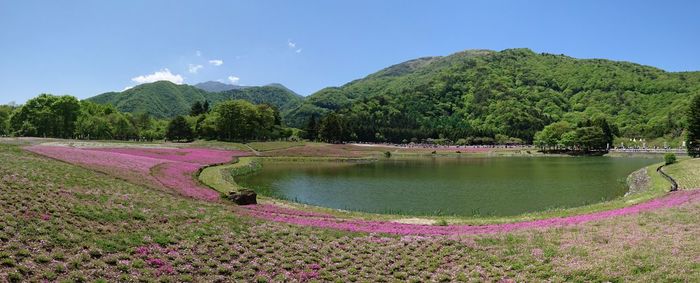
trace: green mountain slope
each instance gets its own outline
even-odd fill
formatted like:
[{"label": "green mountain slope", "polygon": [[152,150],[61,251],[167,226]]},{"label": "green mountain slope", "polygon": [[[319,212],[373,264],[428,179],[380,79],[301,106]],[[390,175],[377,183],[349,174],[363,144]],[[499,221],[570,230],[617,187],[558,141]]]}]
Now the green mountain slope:
[{"label": "green mountain slope", "polygon": [[576,59],[562,55],[538,54],[528,49],[509,49],[498,52],[486,50],[469,50],[442,57],[429,57],[412,60],[383,69],[362,79],[356,80],[340,87],[326,88],[306,98],[304,102],[284,113],[284,118],[288,125],[303,127],[310,116],[314,114],[321,116],[331,111],[338,111],[347,121],[346,129],[360,140],[388,140],[399,141],[412,138],[443,137],[454,139],[502,134],[531,141],[533,134],[546,125],[561,120],[577,122],[587,118],[607,117],[618,127],[622,136],[652,137],[680,134],[685,123],[684,119],[673,114],[685,108],[691,95],[700,92],[700,72],[671,73],[655,68],[632,63],[597,59]]},{"label": "green mountain slope", "polygon": [[243,99],[257,104],[268,103],[284,111],[297,106],[302,97],[283,87],[274,86],[248,87],[220,92],[208,92],[190,85],[179,85],[166,81],[160,81],[152,83],[143,84],[121,92],[110,92],[98,95],[86,100],[102,104],[112,104],[120,111],[133,113],[140,112],[146,112],[157,118],[169,118],[178,115],[185,115],[189,113],[191,106],[194,102],[207,100],[213,105],[219,102],[230,99]]},{"label": "green mountain slope", "polygon": [[184,115],[188,113],[192,104],[196,101],[202,101],[207,98],[208,93],[192,86],[186,85],[179,85],[166,81],[160,81],[152,83],[142,84],[121,92],[110,92],[98,95],[86,100],[102,104],[113,104],[119,111],[132,113],[141,112],[146,112],[158,118],[172,117],[178,115]]}]

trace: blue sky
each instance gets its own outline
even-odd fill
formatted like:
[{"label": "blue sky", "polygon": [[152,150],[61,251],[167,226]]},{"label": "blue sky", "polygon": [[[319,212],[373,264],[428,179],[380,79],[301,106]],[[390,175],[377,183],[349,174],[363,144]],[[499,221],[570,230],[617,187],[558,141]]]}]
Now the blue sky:
[{"label": "blue sky", "polygon": [[338,86],[393,64],[417,57],[449,54],[466,49],[502,49],[520,47],[530,48],[537,52],[564,54],[580,58],[603,58],[636,62],[672,71],[700,70],[700,22],[698,1],[380,1],[376,0],[334,1],[311,0],[296,1],[71,1],[0,0],[0,103],[14,102],[21,103],[41,93],[70,94],[82,99],[107,91],[119,91],[139,83],[161,78],[191,84],[209,80],[218,80],[245,85],[259,85],[278,82],[306,96],[326,86]]}]

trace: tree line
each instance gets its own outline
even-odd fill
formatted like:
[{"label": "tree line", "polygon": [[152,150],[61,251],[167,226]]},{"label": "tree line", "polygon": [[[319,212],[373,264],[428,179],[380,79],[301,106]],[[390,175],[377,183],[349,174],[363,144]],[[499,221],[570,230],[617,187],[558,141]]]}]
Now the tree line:
[{"label": "tree line", "polygon": [[583,153],[598,152],[605,152],[613,146],[614,137],[620,134],[616,126],[611,126],[605,118],[599,118],[594,120],[586,120],[574,125],[564,121],[553,123],[543,128],[543,130],[536,133],[534,139],[534,145],[538,146],[542,151],[549,152],[579,152]]},{"label": "tree line", "polygon": [[278,109],[267,104],[253,104],[244,100],[232,100],[221,102],[211,109],[208,101],[196,102],[192,105],[191,114],[185,117],[179,116],[170,120],[153,118],[147,113],[122,113],[110,104],[98,104],[88,101],[81,101],[72,96],[56,96],[48,94],[42,94],[19,106],[0,105],[0,136],[22,136],[85,139],[142,140],[149,141],[166,139],[177,141],[188,141],[198,138],[232,141],[265,140],[291,138],[297,131],[283,126]]},{"label": "tree line", "polygon": [[268,104],[254,104],[245,100],[237,99],[220,102],[210,110],[208,101],[196,102],[192,105],[189,117],[177,116],[169,123],[166,133],[167,138],[173,140],[213,139],[227,141],[273,140],[293,138],[295,130],[283,126],[278,109]]},{"label": "tree line", "polygon": [[163,139],[167,121],[153,119],[146,113],[138,113],[134,114],[118,112],[112,105],[104,105],[86,101],[80,101],[72,96],[56,96],[48,94],[43,94],[29,100],[23,106],[0,106],[0,134],[8,136],[23,136],[84,139],[147,140]]},{"label": "tree line", "polygon": [[[48,94],[41,94],[20,106],[0,105],[0,135],[87,139],[152,140],[167,139],[177,141],[188,141],[196,139],[212,139],[230,141],[297,139],[301,137],[333,143],[357,141],[407,143],[412,142],[429,142],[441,144],[479,145],[496,144],[530,144],[527,140],[491,132],[479,132],[467,126],[451,128],[451,132],[442,132],[440,127],[424,128],[376,127],[375,122],[362,113],[337,110],[322,116],[312,113],[303,131],[284,126],[278,108],[267,104],[253,104],[244,100],[229,100],[218,104],[211,109],[208,101],[198,101],[194,103],[188,116],[178,116],[171,120],[154,119],[147,113],[121,113],[113,105],[81,101],[72,96],[56,96]],[[604,151],[613,145],[613,138],[620,135],[620,129],[604,117],[600,116],[593,119],[582,119],[575,123],[559,121],[548,124],[534,134],[532,143],[545,151],[568,151],[589,152]],[[688,110],[675,113],[675,118],[687,121],[686,147],[690,156],[700,157],[700,94],[692,98]]]}]

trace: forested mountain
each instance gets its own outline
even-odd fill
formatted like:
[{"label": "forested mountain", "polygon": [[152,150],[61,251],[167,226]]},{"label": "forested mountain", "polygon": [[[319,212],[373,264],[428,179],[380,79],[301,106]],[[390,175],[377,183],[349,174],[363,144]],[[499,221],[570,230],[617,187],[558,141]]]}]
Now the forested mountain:
[{"label": "forested mountain", "polygon": [[248,87],[220,92],[208,92],[189,85],[179,85],[166,81],[158,81],[158,82],[143,84],[121,92],[109,92],[86,99],[96,103],[114,105],[119,111],[133,113],[148,113],[156,118],[171,118],[175,116],[188,114],[194,102],[199,101],[209,101],[213,106],[222,101],[234,99],[242,99],[257,104],[266,103],[276,107],[282,111],[295,107],[301,101],[302,97],[284,87],[276,86]]},{"label": "forested mountain", "polygon": [[657,137],[667,135],[677,136],[681,134],[686,123],[683,115],[675,115],[687,107],[692,94],[700,92],[700,72],[671,73],[652,67],[631,63],[597,59],[577,59],[562,55],[538,54],[528,49],[509,49],[498,52],[486,50],[469,50],[442,57],[429,57],[412,60],[386,68],[368,76],[339,87],[326,88],[306,98],[303,103],[282,113],[288,125],[304,128],[311,117],[322,117],[331,112],[336,113],[346,139],[373,141],[400,141],[429,138],[446,138],[454,140],[471,137],[493,137],[499,134],[531,141],[535,133],[552,122],[565,121],[576,124],[589,119],[605,118],[618,130],[620,136],[635,137]]}]

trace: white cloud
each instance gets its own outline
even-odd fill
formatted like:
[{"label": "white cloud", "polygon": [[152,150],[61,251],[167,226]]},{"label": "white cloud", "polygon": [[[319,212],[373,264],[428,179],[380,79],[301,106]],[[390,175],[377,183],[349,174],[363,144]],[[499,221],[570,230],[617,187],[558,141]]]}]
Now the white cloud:
[{"label": "white cloud", "polygon": [[204,67],[203,65],[199,65],[189,64],[188,70],[190,73],[194,73],[194,74],[198,73],[198,71]]},{"label": "white cloud", "polygon": [[237,85],[237,84],[240,79],[241,78],[232,75],[228,77],[228,79],[232,84]]},{"label": "white cloud", "polygon": [[181,84],[184,82],[184,78],[180,75],[171,73],[169,69],[165,68],[155,72],[151,74],[138,76],[131,79],[134,82],[138,84],[149,83],[159,81],[168,81],[172,82],[176,84]]},{"label": "white cloud", "polygon": [[199,50],[198,50],[195,52],[197,57],[201,57],[202,55],[201,51]]},{"label": "white cloud", "polygon": [[301,53],[302,51],[301,47],[300,49],[298,49],[294,52],[298,53]]},{"label": "white cloud", "polygon": [[224,63],[223,60],[215,59],[213,60],[209,60],[208,62],[213,65],[218,66],[222,65]]},{"label": "white cloud", "polygon": [[296,43],[291,41],[292,40],[288,40],[288,47],[293,49],[296,48]]}]

